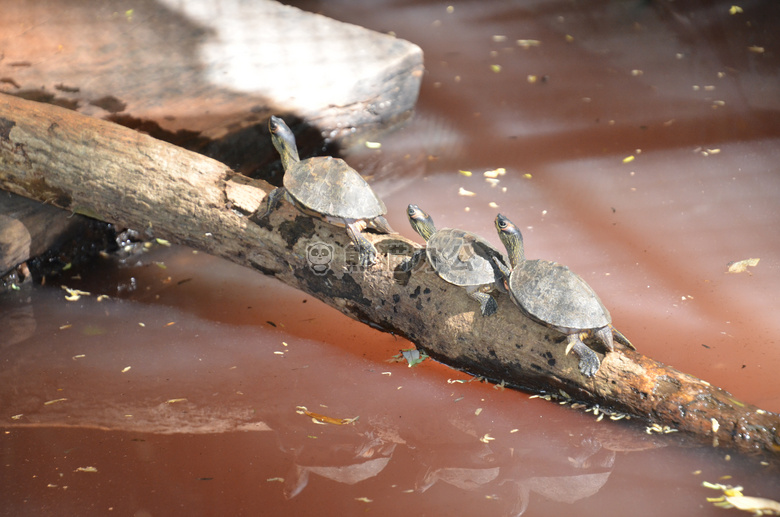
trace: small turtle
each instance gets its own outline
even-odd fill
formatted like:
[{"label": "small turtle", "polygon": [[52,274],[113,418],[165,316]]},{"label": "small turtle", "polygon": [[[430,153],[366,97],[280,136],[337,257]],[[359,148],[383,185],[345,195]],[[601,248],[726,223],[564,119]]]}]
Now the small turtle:
[{"label": "small turtle", "polygon": [[437,231],[430,216],[414,204],[409,204],[407,214],[412,228],[426,240],[426,254],[428,261],[439,276],[446,281],[455,285],[465,287],[470,297],[479,302],[482,315],[487,316],[494,314],[498,308],[496,300],[486,292],[497,287],[502,279],[502,275],[494,260],[506,266],[503,256],[489,243],[477,235],[463,230],[446,228]]},{"label": "small turtle", "polygon": [[525,260],[523,241],[520,229],[500,213],[494,221],[500,238],[507,249],[511,271],[501,268],[512,299],[529,317],[567,335],[566,353],[573,349],[580,359],[579,368],[583,375],[594,376],[601,364],[597,354],[582,342],[580,333],[594,333],[610,351],[614,351],[613,332],[618,341],[633,349],[633,345],[618,331],[612,327],[610,314],[591,287],[579,276],[563,265],[545,260]]},{"label": "small turtle", "polygon": [[336,226],[345,227],[359,254],[360,266],[370,266],[376,262],[377,249],[361,232],[368,226],[382,233],[394,233],[384,216],[386,208],[383,202],[361,176],[343,160],[331,157],[316,157],[300,161],[293,133],[281,118],[272,116],[269,121],[269,128],[274,146],[280,154],[284,170],[283,187],[276,188],[269,194],[266,209],[258,218],[266,218],[278,204],[281,197],[285,196],[303,212],[319,217]]}]

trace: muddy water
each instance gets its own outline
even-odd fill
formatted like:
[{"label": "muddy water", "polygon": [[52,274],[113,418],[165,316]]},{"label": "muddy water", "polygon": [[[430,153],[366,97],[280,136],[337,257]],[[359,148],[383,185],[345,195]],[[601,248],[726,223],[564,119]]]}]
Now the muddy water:
[{"label": "muddy water", "polygon": [[[0,409],[4,420],[0,509],[4,515],[306,515],[316,513],[392,515],[626,515],[721,515],[704,498],[718,495],[700,485],[729,475],[747,494],[780,499],[780,480],[774,470],[719,449],[690,447],[671,436],[650,436],[635,422],[599,420],[592,414],[493,386],[429,361],[414,368],[387,361],[411,343],[370,329],[273,280],[189,249],[158,247],[126,265],[108,259],[63,281],[92,294],[68,303],[60,286],[39,287],[1,298]],[[301,6],[414,41],[425,50],[427,71],[416,116],[409,125],[383,138],[380,150],[352,149],[346,158],[370,176],[389,207],[391,225],[414,238],[403,213],[407,202],[419,203],[442,226],[470,228],[499,245],[491,221],[499,210],[523,228],[528,255],[565,262],[594,286],[611,311],[614,320],[643,353],[709,381],[766,410],[780,411],[778,292],[780,288],[780,140],[777,9],[769,3],[743,4],[744,14],[729,15],[727,4],[680,11],[675,5],[616,2],[597,5],[481,2],[447,5],[435,3],[329,1]],[[360,418],[351,425],[316,425],[301,409],[335,418]],[[726,274],[728,262],[760,257],[748,273]],[[495,187],[485,180],[483,171],[506,169]],[[517,39],[541,42],[525,49]]]}]

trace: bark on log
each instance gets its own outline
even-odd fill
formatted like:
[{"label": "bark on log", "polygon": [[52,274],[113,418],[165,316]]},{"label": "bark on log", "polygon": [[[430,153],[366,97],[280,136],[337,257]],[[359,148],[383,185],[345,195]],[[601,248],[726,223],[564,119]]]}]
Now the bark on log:
[{"label": "bark on log", "polygon": [[64,210],[7,192],[0,191],[0,293],[15,289],[21,284],[33,280],[45,282],[46,277],[55,276],[65,268],[79,265],[94,259],[96,255],[114,242],[115,233],[110,226],[91,218],[73,214]]},{"label": "bark on log", "polygon": [[[366,271],[346,270],[348,238],[345,231],[304,215],[285,202],[262,226],[248,217],[259,207],[271,185],[238,175],[222,164],[116,125],[51,106],[0,95],[0,187],[14,193],[139,230],[151,226],[157,236],[196,248],[260,271],[320,299],[349,316],[377,328],[403,335],[441,362],[510,386],[555,394],[565,392],[570,398],[611,411],[624,413],[747,453],[759,451],[776,460],[780,449],[780,416],[734,399],[729,393],[630,350],[620,349],[603,357],[602,367],[592,379],[579,374],[577,357],[564,355],[564,336],[524,317],[506,296],[500,296],[498,315],[482,318],[465,292],[423,269],[405,273],[399,266],[417,245],[398,235],[369,235],[380,252],[380,263]],[[335,246],[335,254],[326,275],[317,274],[307,263],[307,248],[318,241]]]},{"label": "bark on log", "polygon": [[54,207],[45,205],[5,192],[0,192],[0,277],[19,264],[49,249],[59,241],[66,239],[84,223],[84,219],[80,217],[69,218],[66,213]]}]

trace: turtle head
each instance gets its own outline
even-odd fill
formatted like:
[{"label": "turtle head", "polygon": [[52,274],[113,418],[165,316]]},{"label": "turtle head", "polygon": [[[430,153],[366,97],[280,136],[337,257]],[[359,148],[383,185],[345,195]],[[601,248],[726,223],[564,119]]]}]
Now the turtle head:
[{"label": "turtle head", "polygon": [[432,218],[425,212],[416,205],[412,204],[409,204],[407,210],[407,215],[413,229],[427,241],[436,231]]},{"label": "turtle head", "polygon": [[510,262],[513,269],[519,264],[525,260],[524,253],[523,238],[519,228],[503,215],[498,214],[495,220],[495,224],[499,237],[506,248]]},{"label": "turtle head", "polygon": [[272,116],[269,120],[269,129],[274,146],[280,155],[285,171],[289,170],[295,163],[299,162],[299,157],[296,145],[295,136],[283,120],[278,117]]}]

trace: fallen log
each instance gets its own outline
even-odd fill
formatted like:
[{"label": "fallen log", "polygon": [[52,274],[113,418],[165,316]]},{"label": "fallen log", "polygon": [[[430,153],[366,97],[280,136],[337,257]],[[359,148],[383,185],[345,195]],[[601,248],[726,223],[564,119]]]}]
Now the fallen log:
[{"label": "fallen log", "polygon": [[[625,348],[603,355],[602,367],[592,379],[580,375],[576,356],[565,355],[562,335],[524,317],[506,296],[499,296],[499,313],[487,319],[480,316],[462,289],[449,284],[425,269],[407,271],[404,265],[418,245],[398,235],[369,235],[379,251],[380,263],[365,271],[351,266],[347,232],[307,216],[286,203],[259,224],[251,218],[272,187],[265,182],[240,176],[223,164],[116,125],[58,108],[0,95],[0,188],[122,226],[153,230],[156,236],[199,249],[254,269],[308,293],[353,318],[380,329],[407,337],[431,356],[447,364],[510,386],[550,394],[595,406],[608,413],[624,413],[656,425],[659,430],[672,429],[745,453],[763,453],[777,460],[780,449],[780,416],[740,401],[717,387]],[[315,268],[307,253],[322,244],[333,246],[333,256],[324,268]]]},{"label": "fallen log", "polygon": [[59,240],[67,237],[71,231],[82,223],[81,218],[69,218],[61,210],[4,192],[0,192],[0,275],[4,274],[19,264],[47,250]]},{"label": "fallen log", "polygon": [[82,261],[91,260],[112,236],[113,232],[105,225],[87,217],[71,214],[56,207],[44,204],[6,192],[0,192],[0,285],[0,290],[10,288],[33,278],[39,278],[57,271],[68,264],[74,265]]}]

